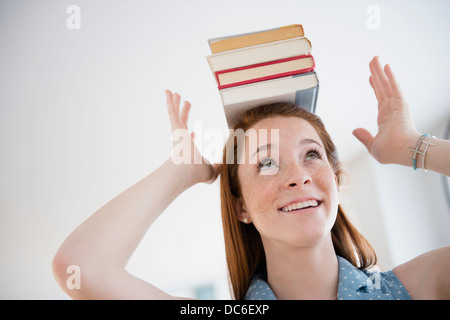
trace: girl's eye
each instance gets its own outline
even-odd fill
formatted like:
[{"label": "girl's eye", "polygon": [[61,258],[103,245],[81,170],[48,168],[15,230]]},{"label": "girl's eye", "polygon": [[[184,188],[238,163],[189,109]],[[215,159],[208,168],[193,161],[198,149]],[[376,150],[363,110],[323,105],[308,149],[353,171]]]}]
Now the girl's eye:
[{"label": "girl's eye", "polygon": [[257,168],[260,170],[264,170],[269,169],[275,167],[276,167],[276,162],[269,158],[265,158],[258,164]]},{"label": "girl's eye", "polygon": [[308,151],[305,158],[307,159],[305,160],[309,160],[322,159],[322,155],[320,151],[315,149]]}]

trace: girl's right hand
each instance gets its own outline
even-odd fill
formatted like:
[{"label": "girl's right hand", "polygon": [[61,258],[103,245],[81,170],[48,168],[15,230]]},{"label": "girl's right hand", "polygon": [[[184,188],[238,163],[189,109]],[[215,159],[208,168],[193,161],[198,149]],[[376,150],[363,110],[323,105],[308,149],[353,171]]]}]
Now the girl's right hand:
[{"label": "girl's right hand", "polygon": [[[194,132],[189,134],[187,123],[189,112],[192,105],[187,101],[184,102],[183,107],[180,112],[180,102],[181,98],[179,94],[166,90],[166,101],[171,127],[173,145],[172,160],[174,160],[174,157],[178,157],[176,162],[183,166],[188,170],[190,175],[195,179],[195,183],[202,182],[207,183],[211,183],[215,181],[219,174],[221,165],[217,164],[212,165],[207,159],[203,157],[195,145],[194,140],[195,136]],[[181,161],[183,151],[190,151],[190,158],[185,158]],[[182,137],[180,142],[174,141],[174,137]],[[184,141],[188,139],[190,141]],[[189,150],[184,149],[189,148]]]}]

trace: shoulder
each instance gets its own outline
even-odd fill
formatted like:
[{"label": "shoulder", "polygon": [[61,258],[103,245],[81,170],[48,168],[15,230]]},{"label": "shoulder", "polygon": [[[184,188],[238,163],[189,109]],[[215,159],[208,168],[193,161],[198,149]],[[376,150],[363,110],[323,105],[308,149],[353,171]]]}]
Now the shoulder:
[{"label": "shoulder", "polygon": [[246,295],[245,300],[276,300],[276,298],[273,292],[268,284],[262,277],[258,275],[254,275],[252,279],[248,290]]},{"label": "shoulder", "polygon": [[375,289],[377,289],[390,296],[391,299],[398,300],[411,300],[412,298],[409,292],[405,286],[396,275],[392,270],[384,272],[377,272],[365,271],[369,278],[371,283]]},{"label": "shoulder", "polygon": [[450,246],[442,248],[430,251],[419,256],[394,268],[393,271],[395,274],[405,286],[413,299],[450,299]]},{"label": "shoulder", "polygon": [[364,270],[359,269],[343,258],[339,257],[339,275],[338,298],[340,300],[407,300],[411,299],[410,295],[401,282],[392,271],[383,272]]}]

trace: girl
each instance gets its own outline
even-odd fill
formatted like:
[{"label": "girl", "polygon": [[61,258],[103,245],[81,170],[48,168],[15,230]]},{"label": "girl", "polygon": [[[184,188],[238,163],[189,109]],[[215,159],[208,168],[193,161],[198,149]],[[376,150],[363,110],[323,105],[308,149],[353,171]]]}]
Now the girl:
[{"label": "girl", "polygon": [[[230,138],[225,147],[223,165],[211,164],[204,158],[201,164],[194,164],[194,159],[201,157],[191,138],[192,164],[174,164],[170,158],[151,174],[107,203],[72,232],[60,247],[53,260],[53,271],[60,286],[74,299],[178,299],[135,277],[125,270],[126,263],[153,222],[177,196],[196,183],[214,181],[220,175],[222,211],[228,269],[234,299],[450,299],[450,247],[441,248],[422,255],[387,272],[372,273],[368,269],[376,263],[376,254],[368,242],[350,223],[339,204],[338,194],[341,172],[336,150],[320,119],[316,116],[290,104],[272,104],[253,109],[243,114],[235,129],[278,131],[279,141],[257,141],[238,155],[236,145],[247,141],[245,135]],[[372,156],[381,163],[392,163],[431,170],[450,176],[450,142],[422,135],[414,127],[407,104],[389,66],[382,68],[377,56],[370,63],[370,82],[378,101],[378,133],[374,138],[366,129],[358,128],[352,133],[365,145]],[[180,112],[180,96],[166,90],[167,104],[172,130],[186,130],[190,104],[185,102]],[[72,291],[66,287],[67,267],[73,264],[80,266],[82,287]]]}]

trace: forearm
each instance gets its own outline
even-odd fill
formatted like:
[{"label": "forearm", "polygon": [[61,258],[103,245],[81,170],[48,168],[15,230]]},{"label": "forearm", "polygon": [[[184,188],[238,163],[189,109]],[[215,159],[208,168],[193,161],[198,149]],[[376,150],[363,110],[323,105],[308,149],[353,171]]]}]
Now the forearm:
[{"label": "forearm", "polygon": [[165,163],[149,175],[120,194],[102,207],[72,232],[62,245],[59,251],[62,256],[70,257],[72,264],[87,264],[91,267],[125,268],[128,260],[151,225],[178,195],[196,183],[196,177],[186,170],[186,166],[173,164],[170,158]]},{"label": "forearm", "polygon": [[425,164],[427,170],[433,171],[450,177],[450,141],[441,139],[433,139],[434,146],[430,147],[427,152]]},{"label": "forearm", "polygon": [[[422,164],[425,164],[425,170],[433,171],[450,177],[450,141],[442,139],[428,137],[423,141],[428,141],[432,143],[428,148],[425,158],[423,163],[423,155],[419,153],[416,156],[416,165],[417,169],[424,169]],[[406,166],[413,167],[413,161],[414,151],[409,149],[416,149],[417,145],[422,134],[418,133],[410,136],[408,144],[404,147],[402,151],[398,153],[398,159],[397,163]],[[422,153],[425,149],[427,143],[422,143],[419,148]]]}]

